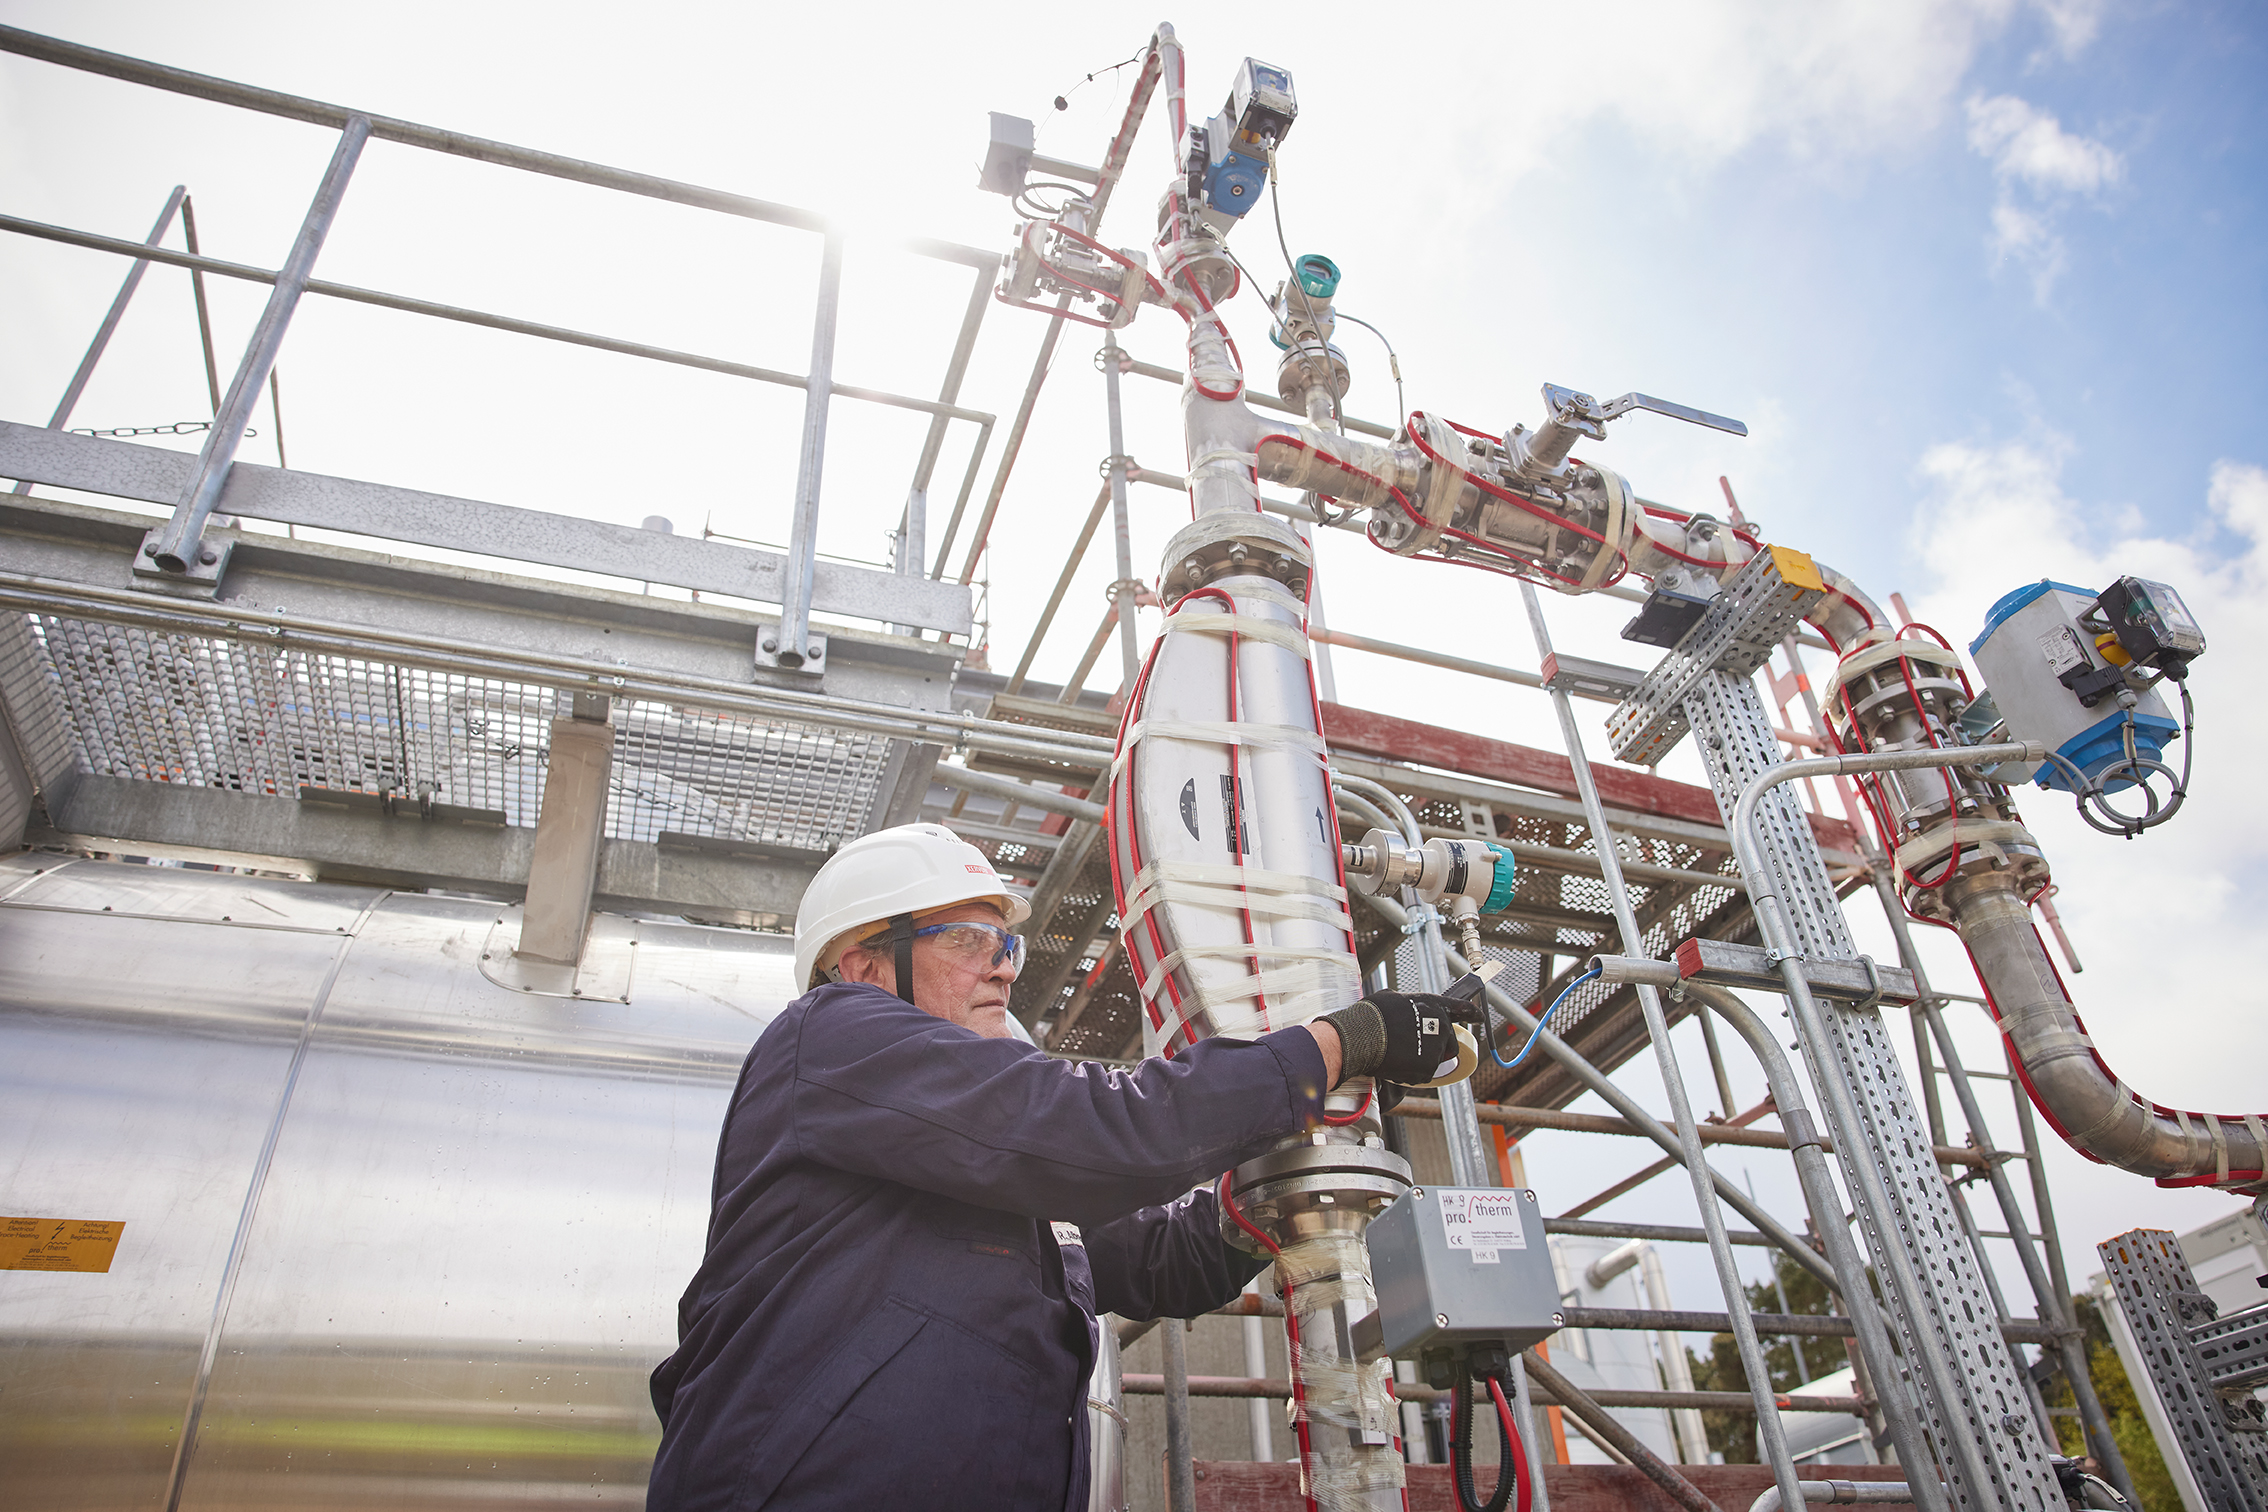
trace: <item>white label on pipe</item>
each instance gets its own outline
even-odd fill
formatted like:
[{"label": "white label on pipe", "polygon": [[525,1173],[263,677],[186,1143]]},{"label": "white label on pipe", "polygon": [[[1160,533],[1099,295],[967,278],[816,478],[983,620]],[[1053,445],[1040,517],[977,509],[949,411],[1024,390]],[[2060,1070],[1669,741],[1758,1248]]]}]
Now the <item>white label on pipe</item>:
[{"label": "white label on pipe", "polygon": [[1439,1209],[1448,1248],[1469,1251],[1475,1264],[1499,1264],[1499,1249],[1526,1249],[1525,1227],[1517,1190],[1449,1190],[1439,1192]]}]

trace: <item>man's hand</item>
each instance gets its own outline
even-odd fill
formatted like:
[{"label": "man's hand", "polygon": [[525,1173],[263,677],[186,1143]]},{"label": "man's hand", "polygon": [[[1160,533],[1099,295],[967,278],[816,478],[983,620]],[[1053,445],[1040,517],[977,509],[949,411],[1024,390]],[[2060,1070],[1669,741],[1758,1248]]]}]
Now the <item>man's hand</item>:
[{"label": "man's hand", "polygon": [[1433,994],[1404,994],[1380,991],[1318,1020],[1334,1026],[1342,1045],[1342,1078],[1369,1075],[1410,1088],[1443,1086],[1469,1077],[1477,1066],[1478,1044],[1461,1023],[1483,1021],[1484,1011],[1475,1003]]}]

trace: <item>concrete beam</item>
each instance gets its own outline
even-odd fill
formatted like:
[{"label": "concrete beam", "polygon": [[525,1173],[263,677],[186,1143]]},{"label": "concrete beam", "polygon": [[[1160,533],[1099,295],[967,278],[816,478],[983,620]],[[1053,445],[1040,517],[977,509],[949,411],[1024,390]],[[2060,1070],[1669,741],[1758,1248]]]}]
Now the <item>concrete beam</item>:
[{"label": "concrete beam", "polygon": [[518,955],[549,964],[573,966],[579,963],[588,926],[612,771],[614,730],[601,714],[598,718],[573,717],[553,720],[544,784],[532,850]]}]

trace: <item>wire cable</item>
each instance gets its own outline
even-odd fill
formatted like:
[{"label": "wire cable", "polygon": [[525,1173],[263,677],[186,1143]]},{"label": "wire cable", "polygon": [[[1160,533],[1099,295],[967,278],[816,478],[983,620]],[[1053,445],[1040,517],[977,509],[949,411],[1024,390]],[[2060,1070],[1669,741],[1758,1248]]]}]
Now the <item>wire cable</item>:
[{"label": "wire cable", "polygon": [[1325,366],[1323,386],[1330,403],[1334,426],[1343,431],[1344,422],[1339,399],[1329,379],[1329,349],[1311,301],[1300,279],[1296,263],[1289,251],[1281,214],[1279,177],[1276,148],[1271,145],[1268,156],[1268,168],[1271,210],[1280,250],[1286,265],[1290,286],[1297,292],[1318,345],[1322,347]]},{"label": "wire cable", "polygon": [[1554,1016],[1578,988],[1600,977],[1604,971],[1602,966],[1596,964],[1570,982],[1537,1022],[1536,1030],[1531,1033],[1519,1052],[1510,1060],[1505,1060],[1496,1045],[1496,1025],[1493,1013],[1488,1014],[1488,1044],[1491,1056],[1499,1066],[1507,1070],[1515,1068],[1526,1058]]},{"label": "wire cable", "polygon": [[1334,319],[1350,321],[1372,332],[1385,346],[1389,356],[1389,363],[1397,394],[1396,415],[1406,414],[1407,410],[1403,395],[1403,382],[1398,363],[1398,356],[1390,340],[1379,328],[1367,321],[1341,310],[1334,310]]}]

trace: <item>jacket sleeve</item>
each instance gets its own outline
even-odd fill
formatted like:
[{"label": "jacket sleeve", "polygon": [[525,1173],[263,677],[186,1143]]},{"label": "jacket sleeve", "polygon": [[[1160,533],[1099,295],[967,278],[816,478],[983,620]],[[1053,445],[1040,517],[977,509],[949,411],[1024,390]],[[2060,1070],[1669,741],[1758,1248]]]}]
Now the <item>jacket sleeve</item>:
[{"label": "jacket sleeve", "polygon": [[1219,1203],[1211,1189],[1200,1189],[1169,1205],[1143,1208],[1083,1235],[1095,1288],[1097,1309],[1135,1320],[1194,1317],[1229,1304],[1267,1263],[1227,1244],[1219,1235]]},{"label": "jacket sleeve", "polygon": [[1319,1112],[1325,1064],[1312,1035],[1296,1027],[1249,1042],[1206,1040],[1173,1060],[1153,1059],[1128,1072],[1057,1060],[1012,1039],[989,1039],[920,1011],[875,986],[843,983],[816,990],[796,1005],[792,1124],[797,1151],[805,1158],[982,1206],[1097,1228],[1138,1208],[1166,1204],[1282,1137],[1305,1128]]}]

